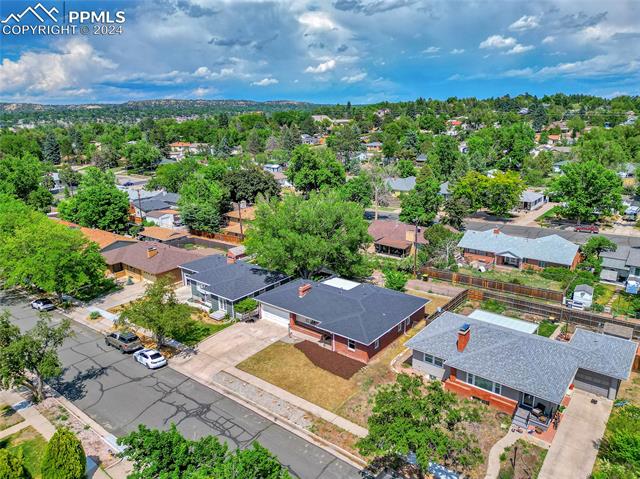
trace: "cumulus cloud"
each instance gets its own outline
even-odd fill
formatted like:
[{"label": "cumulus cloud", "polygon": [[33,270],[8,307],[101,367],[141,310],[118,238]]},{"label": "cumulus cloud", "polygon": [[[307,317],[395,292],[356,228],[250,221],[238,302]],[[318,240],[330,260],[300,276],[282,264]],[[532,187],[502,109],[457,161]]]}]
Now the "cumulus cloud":
[{"label": "cumulus cloud", "polygon": [[336,65],[336,61],[334,59],[330,59],[325,62],[321,63],[315,67],[309,66],[305,69],[305,73],[324,73],[334,69]]},{"label": "cumulus cloud", "polygon": [[513,48],[507,51],[506,54],[520,54],[531,50],[535,47],[531,45],[526,45],[516,44]]},{"label": "cumulus cloud", "polygon": [[346,83],[354,83],[359,82],[365,79],[368,73],[364,72],[359,72],[352,75],[344,76],[341,78],[341,82]]},{"label": "cumulus cloud", "polygon": [[118,65],[97,53],[91,45],[84,39],[74,39],[60,46],[58,51],[43,53],[28,51],[24,53],[15,61],[5,58],[0,65],[0,91],[4,92],[51,93],[66,91],[70,94],[79,87],[83,85],[93,77],[115,69]]},{"label": "cumulus cloud", "polygon": [[418,0],[375,0],[371,1],[355,0],[336,0],[333,5],[337,10],[346,11],[352,11],[358,13],[362,13],[369,16],[374,14],[386,12],[409,6],[416,4]]},{"label": "cumulus cloud", "polygon": [[270,77],[266,77],[262,79],[261,80],[252,82],[251,85],[256,86],[260,86],[262,87],[280,83],[277,79]]},{"label": "cumulus cloud", "polygon": [[547,35],[542,41],[543,44],[550,44],[554,42],[556,38],[552,35]]},{"label": "cumulus cloud", "polygon": [[508,28],[512,31],[524,31],[536,28],[539,26],[539,17],[532,15],[523,15],[517,20],[511,24]]},{"label": "cumulus cloud", "polygon": [[450,51],[451,54],[456,55],[461,54],[465,52],[465,49],[459,49],[455,48]]},{"label": "cumulus cloud", "polygon": [[423,50],[423,53],[432,54],[438,53],[440,51],[440,47],[433,46],[429,46],[429,47]]},{"label": "cumulus cloud", "polygon": [[512,37],[504,37],[500,35],[492,35],[480,43],[479,48],[484,49],[497,49],[514,47],[517,43],[516,39]]},{"label": "cumulus cloud", "polygon": [[324,12],[306,12],[297,19],[300,23],[306,26],[311,30],[331,30],[337,27],[334,21]]}]

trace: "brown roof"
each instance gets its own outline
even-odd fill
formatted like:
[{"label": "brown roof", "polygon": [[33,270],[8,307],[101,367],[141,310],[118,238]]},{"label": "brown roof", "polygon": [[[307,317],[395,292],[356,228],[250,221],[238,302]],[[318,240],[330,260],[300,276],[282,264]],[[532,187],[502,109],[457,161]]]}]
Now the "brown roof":
[{"label": "brown roof", "polygon": [[121,241],[134,243],[138,241],[133,238],[127,237],[98,229],[82,227],[76,224],[63,220],[56,220],[72,229],[79,229],[87,239],[98,244],[99,248],[103,249],[117,242]]},{"label": "brown roof", "polygon": [[[240,223],[232,223],[227,226],[221,229],[223,233],[240,235],[241,233]],[[246,233],[248,226],[247,224],[243,224],[242,227],[242,234]]]},{"label": "brown roof", "polygon": [[188,233],[182,231],[178,231],[168,228],[161,227],[157,226],[147,226],[140,232],[140,236],[156,239],[160,241],[166,241],[181,238],[188,236]]},{"label": "brown roof", "polygon": [[[241,210],[241,214],[242,220],[251,220],[255,219],[255,207],[251,206]],[[224,216],[230,219],[234,220],[239,221],[240,217],[237,208],[233,210],[228,212]]]},{"label": "brown roof", "polygon": [[[201,254],[157,242],[138,242],[130,245],[102,253],[108,265],[112,265],[120,263],[135,268],[139,269],[144,272],[156,275],[172,271],[182,264],[202,258]],[[151,248],[156,248],[158,253],[148,258],[148,250]]]},{"label": "brown roof", "polygon": [[397,240],[386,238],[382,238],[378,240],[377,239],[376,244],[404,250],[411,247],[412,242],[404,240]]},{"label": "brown roof", "polygon": [[[375,220],[369,225],[368,232],[373,238],[375,243],[383,244],[389,246],[389,241],[399,241],[412,243],[414,239],[415,229],[413,225],[408,224],[395,220]],[[428,244],[424,237],[424,228],[418,226],[418,231],[417,240],[418,244]]]}]

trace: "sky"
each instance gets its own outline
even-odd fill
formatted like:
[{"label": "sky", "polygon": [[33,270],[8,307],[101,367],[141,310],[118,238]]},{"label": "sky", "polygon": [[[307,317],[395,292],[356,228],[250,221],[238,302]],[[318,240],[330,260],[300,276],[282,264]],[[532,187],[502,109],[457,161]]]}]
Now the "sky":
[{"label": "sky", "polygon": [[[63,13],[89,11],[125,12],[121,33],[109,35],[77,34],[0,34],[0,102],[71,103],[112,102],[163,98],[202,99],[295,100],[319,103],[361,103],[472,96],[480,98],[520,94],[583,93],[609,97],[640,94],[640,0],[581,1],[577,0],[461,0],[290,0],[142,0],[40,1],[45,9],[57,8],[60,25]],[[19,20],[9,17],[38,2],[0,0],[1,27],[39,24],[29,13]],[[41,24],[54,24],[47,18]]]}]

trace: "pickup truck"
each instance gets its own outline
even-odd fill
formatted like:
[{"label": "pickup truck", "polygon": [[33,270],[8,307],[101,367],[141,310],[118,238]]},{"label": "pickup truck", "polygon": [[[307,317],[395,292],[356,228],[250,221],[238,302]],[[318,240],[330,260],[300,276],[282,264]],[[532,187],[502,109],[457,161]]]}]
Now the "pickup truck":
[{"label": "pickup truck", "polygon": [[105,337],[105,344],[108,346],[112,346],[124,353],[131,353],[144,348],[139,338],[133,332],[114,332]]}]

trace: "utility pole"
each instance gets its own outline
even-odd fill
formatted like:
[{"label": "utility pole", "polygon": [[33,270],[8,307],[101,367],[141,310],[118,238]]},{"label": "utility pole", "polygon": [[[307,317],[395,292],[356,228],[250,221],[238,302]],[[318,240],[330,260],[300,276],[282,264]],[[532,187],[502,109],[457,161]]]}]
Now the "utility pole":
[{"label": "utility pole", "polygon": [[417,260],[418,238],[418,221],[417,217],[414,221],[414,272],[414,276],[417,280]]},{"label": "utility pole", "polygon": [[241,237],[244,239],[243,230],[242,219],[242,215],[241,210],[242,210],[240,201],[239,203],[238,201],[238,212],[239,216],[240,232]]}]

